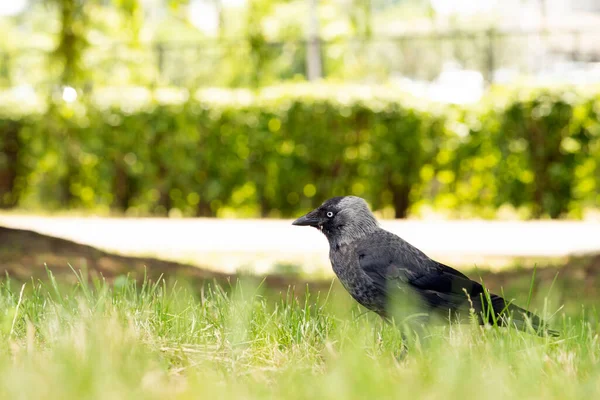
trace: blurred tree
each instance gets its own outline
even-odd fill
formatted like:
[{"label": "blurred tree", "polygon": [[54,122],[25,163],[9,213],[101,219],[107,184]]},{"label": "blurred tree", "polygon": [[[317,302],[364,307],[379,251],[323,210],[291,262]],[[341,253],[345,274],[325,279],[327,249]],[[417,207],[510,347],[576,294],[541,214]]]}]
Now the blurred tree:
[{"label": "blurred tree", "polygon": [[[83,60],[86,51],[90,46],[89,37],[95,23],[94,19],[105,2],[101,0],[46,0],[49,5],[55,8],[59,16],[59,22],[58,43],[52,55],[57,64],[60,71],[58,85],[54,92],[58,92],[59,96],[50,96],[54,99],[63,97],[67,87],[71,87],[80,93],[91,86],[90,72]],[[60,193],[61,205],[71,205],[75,200],[77,187],[72,180],[80,168],[82,153],[80,143],[73,136],[73,132],[78,130],[73,125],[72,118],[67,117],[48,124],[47,134],[49,143],[56,147],[57,154],[65,160],[63,173],[59,178],[56,190]],[[112,0],[111,5],[124,16],[125,25],[124,29],[130,46],[135,46],[138,42],[140,30],[143,22],[143,14],[141,6],[141,0]],[[120,178],[124,176],[124,154],[115,154],[114,161],[116,166],[114,186],[118,188],[124,184]],[[47,115],[73,113],[60,102],[50,100]],[[169,5],[173,9],[186,2],[186,0],[170,0]]]},{"label": "blurred tree", "polygon": [[246,36],[250,49],[250,57],[252,65],[252,75],[250,79],[252,87],[257,87],[264,83],[268,77],[266,74],[267,70],[267,65],[272,57],[272,50],[269,46],[265,37],[263,26],[263,19],[272,12],[274,6],[275,0],[249,0],[246,22]]},{"label": "blurred tree", "polygon": [[364,39],[371,38],[373,33],[372,24],[372,0],[352,0],[351,6],[349,9],[349,17],[355,33],[360,37]]},{"label": "blurred tree", "polygon": [[53,54],[54,58],[59,62],[61,72],[59,77],[61,86],[67,85],[71,86],[75,86],[79,84],[83,81],[85,74],[85,70],[82,64],[82,58],[85,50],[89,44],[86,35],[86,29],[88,24],[89,2],[82,0],[46,0],[51,4],[57,7],[59,15],[60,28],[58,36],[58,44]]},{"label": "blurred tree", "polygon": [[143,25],[144,17],[143,9],[141,4],[141,0],[112,0],[112,2],[120,13],[124,14],[126,16],[125,21],[126,22],[124,27],[130,40],[133,44],[137,44],[139,40],[140,32]]}]

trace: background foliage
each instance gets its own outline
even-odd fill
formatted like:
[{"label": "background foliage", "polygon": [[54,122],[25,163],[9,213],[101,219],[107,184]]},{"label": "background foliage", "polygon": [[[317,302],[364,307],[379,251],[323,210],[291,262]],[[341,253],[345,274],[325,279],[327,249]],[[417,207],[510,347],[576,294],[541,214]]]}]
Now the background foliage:
[{"label": "background foliage", "polygon": [[[310,8],[307,0],[28,0],[29,7],[15,17],[0,17],[0,88],[32,84],[38,90],[50,91],[58,84],[68,84],[85,91],[95,87],[122,85],[205,87],[248,87],[270,85],[283,81],[306,79]],[[328,79],[347,82],[385,82],[398,79],[435,80],[448,64],[479,72],[489,81],[493,80],[494,70],[507,69],[517,76],[527,76],[541,64],[552,65],[552,60],[542,59],[537,31],[527,35],[522,32],[498,31],[489,27],[503,24],[500,17],[477,15],[465,21],[438,16],[428,0],[319,0],[314,16],[319,28],[318,35],[322,73]],[[561,48],[575,61],[582,59],[580,37],[585,31],[558,28],[544,32],[544,46],[554,49]],[[200,4],[205,6],[197,12],[194,7]]]},{"label": "background foliage", "polygon": [[262,88],[258,91],[240,90],[204,90],[191,95],[181,90],[124,90],[99,92],[70,104],[56,99],[35,107],[11,107],[9,99],[3,97],[0,118],[0,200],[3,207],[18,206],[49,209],[72,208],[123,211],[136,215],[167,215],[232,216],[275,216],[293,216],[333,195],[355,194],[367,198],[377,210],[393,210],[396,217],[418,212],[424,205],[487,217],[496,216],[498,209],[508,204],[521,212],[522,217],[579,217],[587,206],[598,205],[600,174],[596,164],[600,158],[600,99],[566,89],[542,90],[495,90],[476,108],[447,107],[412,98],[393,87],[339,86],[320,84],[302,84]]}]

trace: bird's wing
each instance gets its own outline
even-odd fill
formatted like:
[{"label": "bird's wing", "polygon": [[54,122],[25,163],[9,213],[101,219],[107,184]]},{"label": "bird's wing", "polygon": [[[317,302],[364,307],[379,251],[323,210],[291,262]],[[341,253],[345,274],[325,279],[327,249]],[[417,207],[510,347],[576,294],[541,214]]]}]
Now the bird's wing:
[{"label": "bird's wing", "polygon": [[431,259],[419,250],[397,236],[385,231],[381,231],[360,242],[356,249],[360,266],[378,289],[389,296],[391,291],[400,286],[411,288],[417,293],[425,303],[432,307],[458,310],[464,308],[468,301],[468,295],[474,301],[480,301],[478,296],[484,292],[480,284],[471,280],[465,275],[454,269]]},{"label": "bird's wing", "polygon": [[559,334],[544,327],[545,323],[536,315],[506,301],[501,297],[490,293],[488,299],[481,284],[470,279],[459,271],[431,259],[419,250],[392,233],[381,230],[357,244],[356,249],[360,267],[372,281],[376,288],[389,299],[395,289],[399,288],[403,289],[410,288],[416,293],[423,304],[443,312],[451,311],[463,313],[473,307],[480,315],[481,321],[491,323],[497,319],[503,324],[508,323],[504,317],[508,311],[513,317],[513,322],[520,330],[525,327],[525,317],[530,320],[533,327],[540,332],[545,332],[551,335]]}]

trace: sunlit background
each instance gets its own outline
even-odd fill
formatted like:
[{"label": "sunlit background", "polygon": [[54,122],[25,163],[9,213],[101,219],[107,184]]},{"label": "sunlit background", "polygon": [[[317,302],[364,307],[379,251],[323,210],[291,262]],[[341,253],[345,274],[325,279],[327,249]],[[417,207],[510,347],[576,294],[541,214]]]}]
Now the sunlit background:
[{"label": "sunlit background", "polygon": [[[316,232],[288,227],[290,220],[334,195],[362,195],[382,219],[400,219],[387,226],[435,256],[464,265],[525,257],[561,257],[597,249],[600,172],[600,101],[597,96],[600,77],[600,1],[532,0],[93,0],[14,0],[0,3],[0,206],[7,211],[0,216],[3,225],[26,228],[128,254],[153,255],[231,271],[247,267],[266,272],[282,261],[303,264],[305,269],[329,271],[326,242]],[[566,225],[534,225],[536,219],[568,219],[574,234],[562,235]],[[195,218],[233,219],[230,226]],[[508,225],[487,225],[480,220],[504,220]],[[140,218],[151,218],[155,225],[145,225]],[[459,219],[475,220],[457,226]]]},{"label": "sunlit background", "polygon": [[61,79],[61,66],[47,66],[48,55],[72,57],[76,75],[68,79],[81,85],[80,89],[123,85],[205,87],[246,87],[317,78],[346,82],[399,82],[408,91],[447,102],[463,103],[478,101],[488,84],[521,82],[551,84],[561,83],[590,84],[599,80],[597,39],[600,15],[598,2],[591,0],[512,0],[508,1],[410,0],[253,0],[144,0],[73,2],[72,14],[62,14],[68,21],[61,21],[60,9],[69,7],[67,0],[14,0],[0,4],[2,65],[0,84],[24,93],[31,88],[46,89]]},{"label": "sunlit background", "polygon": [[[600,0],[0,0],[0,399],[366,399],[555,400],[600,398],[599,297],[600,293]],[[453,267],[501,297],[542,317],[560,336],[517,330],[489,315],[459,324],[442,310],[439,325],[424,323],[423,315],[401,315],[387,322],[358,304],[336,278],[330,265],[328,241],[316,228],[293,226],[291,222],[332,196],[355,195],[365,198],[383,228],[400,236],[438,262]],[[413,305],[403,271],[420,272],[407,261],[416,256],[377,242],[377,250],[399,256],[361,276],[365,296],[387,292]],[[450,304],[466,317],[483,298],[461,303],[457,288],[472,287],[453,272],[414,279],[430,305]]]}]

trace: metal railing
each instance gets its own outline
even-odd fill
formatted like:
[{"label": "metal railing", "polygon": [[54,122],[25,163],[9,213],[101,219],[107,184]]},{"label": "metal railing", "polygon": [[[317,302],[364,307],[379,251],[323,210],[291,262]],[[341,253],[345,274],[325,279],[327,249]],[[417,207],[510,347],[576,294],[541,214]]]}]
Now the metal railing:
[{"label": "metal railing", "polygon": [[[319,40],[321,54],[322,74],[326,77],[350,81],[385,81],[399,76],[431,82],[438,76],[445,62],[451,61],[466,69],[479,71],[487,82],[495,82],[505,72],[531,76],[558,69],[566,63],[592,63],[600,61],[600,49],[596,45],[600,36],[600,30],[568,30],[499,31],[494,30],[476,31],[454,31],[404,35],[391,37],[349,38],[334,40]],[[124,43],[116,43],[107,47],[91,47],[86,51],[85,63],[89,85],[126,84],[193,86],[250,86],[306,77],[306,39],[253,44],[241,37],[240,39],[208,40],[196,42],[169,42],[134,46]],[[56,70],[48,67],[49,53],[33,49],[21,49],[10,53],[0,53],[0,86],[11,86],[23,84],[46,85],[56,81]]]}]

